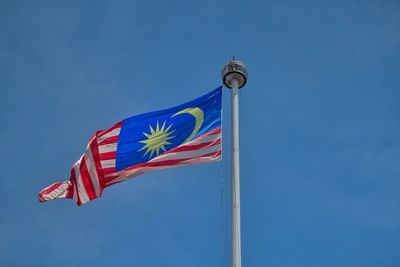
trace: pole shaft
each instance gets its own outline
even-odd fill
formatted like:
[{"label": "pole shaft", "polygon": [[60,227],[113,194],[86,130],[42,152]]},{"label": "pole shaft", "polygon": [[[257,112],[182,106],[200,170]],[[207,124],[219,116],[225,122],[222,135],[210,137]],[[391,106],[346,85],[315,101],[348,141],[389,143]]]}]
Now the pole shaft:
[{"label": "pole shaft", "polygon": [[241,246],[240,223],[240,178],[239,155],[239,106],[238,81],[235,79],[232,80],[231,95],[232,121],[232,164],[231,168],[232,176],[232,267],[241,267]]}]

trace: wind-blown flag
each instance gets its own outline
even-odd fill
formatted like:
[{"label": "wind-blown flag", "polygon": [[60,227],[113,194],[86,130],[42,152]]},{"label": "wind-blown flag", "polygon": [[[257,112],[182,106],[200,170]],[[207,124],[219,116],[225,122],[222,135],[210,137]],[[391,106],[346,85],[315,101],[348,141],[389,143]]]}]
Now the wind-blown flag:
[{"label": "wind-blown flag", "polygon": [[69,181],[55,183],[42,190],[39,194],[39,201],[44,202],[60,198],[67,198],[74,199],[77,204],[81,205],[91,200],[101,197],[104,188],[150,171],[178,166],[216,161],[221,160],[221,106],[222,86],[205,95],[189,102],[167,109],[134,116],[119,122],[109,129],[96,132],[87,146],[85,152],[72,167]]}]

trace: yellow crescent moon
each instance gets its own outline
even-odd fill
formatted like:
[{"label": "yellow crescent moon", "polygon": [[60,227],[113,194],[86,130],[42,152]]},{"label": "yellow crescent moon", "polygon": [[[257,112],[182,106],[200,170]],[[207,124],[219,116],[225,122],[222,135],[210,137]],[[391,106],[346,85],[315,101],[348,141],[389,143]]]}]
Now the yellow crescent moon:
[{"label": "yellow crescent moon", "polygon": [[172,117],[174,117],[181,114],[187,113],[192,115],[195,119],[195,126],[191,134],[183,143],[185,143],[191,140],[198,132],[202,125],[204,121],[204,113],[200,108],[196,107],[194,108],[187,108],[180,111],[174,114]]}]

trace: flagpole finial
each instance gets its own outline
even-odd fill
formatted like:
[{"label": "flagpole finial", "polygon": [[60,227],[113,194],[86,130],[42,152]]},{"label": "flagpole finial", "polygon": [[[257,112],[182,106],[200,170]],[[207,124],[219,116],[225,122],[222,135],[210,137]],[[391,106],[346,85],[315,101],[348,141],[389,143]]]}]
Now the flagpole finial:
[{"label": "flagpole finial", "polygon": [[222,71],[222,77],[224,85],[229,88],[232,88],[232,81],[237,79],[238,83],[238,87],[239,89],[243,87],[246,83],[248,74],[246,65],[242,62],[238,60],[235,59],[235,56],[233,56],[232,60],[229,61],[224,67]]}]

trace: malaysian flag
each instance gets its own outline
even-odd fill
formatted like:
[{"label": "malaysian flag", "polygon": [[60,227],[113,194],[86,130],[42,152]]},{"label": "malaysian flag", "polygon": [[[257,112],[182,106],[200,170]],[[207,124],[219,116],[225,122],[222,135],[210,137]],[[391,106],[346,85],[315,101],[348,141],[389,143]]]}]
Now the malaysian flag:
[{"label": "malaysian flag", "polygon": [[222,86],[205,95],[181,105],[167,109],[134,116],[119,122],[109,129],[96,132],[88,144],[84,153],[72,167],[69,181],[55,183],[42,190],[39,194],[39,201],[44,202],[60,198],[73,198],[78,206],[102,196],[104,188],[150,171],[185,165],[217,161],[221,159],[221,108]]}]

